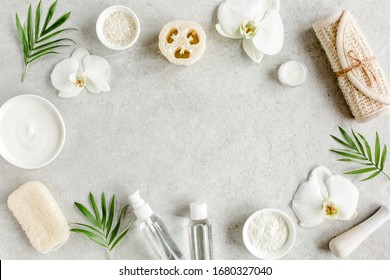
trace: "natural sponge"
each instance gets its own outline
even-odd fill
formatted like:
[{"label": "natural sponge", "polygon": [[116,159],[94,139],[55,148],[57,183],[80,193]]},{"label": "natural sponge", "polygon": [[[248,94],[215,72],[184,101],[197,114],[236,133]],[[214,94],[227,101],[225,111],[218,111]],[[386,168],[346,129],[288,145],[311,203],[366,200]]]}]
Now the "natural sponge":
[{"label": "natural sponge", "polygon": [[171,63],[179,65],[191,65],[200,59],[203,54],[206,44],[206,36],[204,31],[200,25],[194,21],[180,20],[175,20],[166,24],[161,31],[159,37],[159,48],[162,53]]},{"label": "natural sponge", "polygon": [[65,243],[69,236],[69,228],[68,223],[57,203],[47,188],[43,183],[36,181],[31,181],[24,184],[12,193],[8,198],[8,206],[11,211],[22,227],[31,243],[34,248],[41,253],[45,253],[58,248]]}]

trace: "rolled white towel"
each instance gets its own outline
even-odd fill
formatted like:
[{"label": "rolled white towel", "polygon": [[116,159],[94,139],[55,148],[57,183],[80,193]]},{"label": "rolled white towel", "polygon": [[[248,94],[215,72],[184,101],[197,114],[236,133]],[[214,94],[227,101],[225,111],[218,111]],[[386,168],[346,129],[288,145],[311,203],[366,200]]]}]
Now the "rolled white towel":
[{"label": "rolled white towel", "polygon": [[38,251],[44,253],[57,249],[66,242],[69,236],[69,227],[66,219],[60,208],[47,188],[43,183],[36,181],[31,181],[24,184],[12,193],[8,198],[7,204],[9,208],[24,230],[33,247]]}]

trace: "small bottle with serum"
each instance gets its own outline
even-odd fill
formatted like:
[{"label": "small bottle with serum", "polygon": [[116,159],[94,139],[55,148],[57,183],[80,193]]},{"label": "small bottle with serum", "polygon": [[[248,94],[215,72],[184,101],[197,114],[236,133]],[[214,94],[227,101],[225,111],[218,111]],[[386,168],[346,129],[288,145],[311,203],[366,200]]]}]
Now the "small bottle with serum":
[{"label": "small bottle with serum", "polygon": [[191,259],[196,260],[213,260],[213,255],[212,232],[211,225],[208,219],[207,210],[207,204],[194,202],[190,204],[190,208],[191,222],[188,227],[190,245]]},{"label": "small bottle with serum", "polygon": [[287,61],[281,65],[278,71],[278,76],[279,80],[283,85],[291,87],[296,87],[302,84],[306,81],[308,74],[308,70],[305,64],[299,61],[295,60],[291,60]]}]

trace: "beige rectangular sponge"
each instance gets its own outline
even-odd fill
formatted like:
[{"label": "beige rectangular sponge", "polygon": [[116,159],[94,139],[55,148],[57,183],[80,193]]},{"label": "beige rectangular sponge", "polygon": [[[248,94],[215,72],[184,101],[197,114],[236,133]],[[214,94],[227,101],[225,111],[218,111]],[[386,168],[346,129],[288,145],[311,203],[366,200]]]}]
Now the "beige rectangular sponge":
[{"label": "beige rectangular sponge", "polygon": [[12,193],[8,198],[8,206],[11,211],[22,227],[31,243],[34,248],[41,253],[45,253],[58,248],[65,243],[69,236],[69,227],[66,219],[60,208],[47,188],[43,183],[36,181],[31,181],[24,184]]}]

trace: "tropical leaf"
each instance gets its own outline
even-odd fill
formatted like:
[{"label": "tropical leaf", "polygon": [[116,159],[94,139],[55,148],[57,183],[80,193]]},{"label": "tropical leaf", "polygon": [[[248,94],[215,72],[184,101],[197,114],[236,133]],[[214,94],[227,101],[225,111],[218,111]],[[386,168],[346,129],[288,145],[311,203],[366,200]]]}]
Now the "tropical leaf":
[{"label": "tropical leaf", "polygon": [[50,34],[51,35],[48,35],[39,39],[36,43],[40,43],[49,39],[56,36],[61,33],[67,31],[75,31],[78,29],[74,28],[65,28]]},{"label": "tropical leaf", "polygon": [[41,14],[40,16],[41,6],[41,0],[38,4],[37,9],[36,7],[35,22],[35,39],[33,40],[38,41],[40,29],[40,20]]},{"label": "tropical leaf", "polygon": [[103,230],[105,229],[106,221],[106,212],[107,214],[106,207],[106,200],[104,192],[103,192],[101,196],[101,200],[102,216],[102,223],[104,227]]},{"label": "tropical leaf", "polygon": [[349,144],[334,136],[335,135],[330,135],[334,140],[348,148],[352,148],[353,150],[353,147]]},{"label": "tropical leaf", "polygon": [[381,152],[380,147],[380,140],[378,134],[379,133],[376,133],[375,150],[375,162],[376,166],[378,166],[380,161]]},{"label": "tropical leaf", "polygon": [[117,235],[119,231],[124,211],[126,210],[128,205],[124,207],[121,210],[117,220],[117,223],[110,235],[109,245],[111,244]]},{"label": "tropical leaf", "polygon": [[120,242],[130,229],[133,224],[134,224],[135,220],[133,220],[129,225],[119,236],[113,243],[109,249],[110,251],[114,249],[119,242]]},{"label": "tropical leaf", "polygon": [[378,133],[376,133],[375,141],[374,158],[372,153],[372,149],[365,137],[361,134],[356,132],[351,128],[351,136],[343,128],[339,127],[340,134],[342,135],[343,140],[335,136],[330,135],[333,140],[345,147],[342,149],[331,149],[330,151],[342,157],[337,161],[346,162],[350,162],[359,164],[365,166],[365,168],[357,169],[350,171],[345,172],[344,174],[352,175],[357,174],[361,174],[373,172],[371,175],[362,180],[363,181],[369,180],[377,176],[382,173],[390,179],[390,177],[383,171],[385,164],[387,156],[387,147],[385,144],[381,152],[381,143],[380,138]]},{"label": "tropical leaf", "polygon": [[42,36],[48,34],[56,29],[65,23],[68,19],[71,13],[72,12],[68,12],[62,16],[53,23],[52,25],[42,32]]},{"label": "tropical leaf", "polygon": [[350,144],[352,148],[356,150],[357,149],[355,144],[351,137],[348,134],[343,128],[339,127],[339,130],[346,141]]},{"label": "tropical leaf", "polygon": [[[79,226],[71,229],[72,232],[82,234],[94,242],[110,251],[114,249],[117,245],[129,231],[135,220],[131,221],[122,230],[125,217],[125,213],[129,205],[123,206],[117,215],[115,213],[115,195],[113,195],[110,201],[110,208],[107,212],[106,198],[103,192],[101,196],[101,217],[96,201],[95,196],[90,192],[88,197],[92,208],[92,211],[88,210],[85,206],[77,202],[74,203],[81,213],[86,217],[90,224],[78,223],[71,224]],[[115,227],[111,230],[111,228],[115,215],[117,220]],[[106,218],[108,213],[108,219]]]},{"label": "tropical leaf", "polygon": [[79,233],[83,234],[96,243],[104,247],[106,247],[106,244],[104,239],[97,235],[89,231],[81,229],[75,228],[69,230],[72,232]]},{"label": "tropical leaf", "polygon": [[87,219],[98,227],[101,228],[101,225],[91,213],[85,206],[77,202],[75,202],[76,207],[80,210],[80,211]]},{"label": "tropical leaf", "polygon": [[369,161],[372,161],[372,155],[370,146],[367,141],[365,137],[362,134],[358,133],[359,137],[360,136],[363,141],[365,145],[366,151]]},{"label": "tropical leaf", "polygon": [[365,151],[362,144],[354,131],[352,129],[352,132],[354,139],[357,144],[357,146],[362,155],[365,156]]},{"label": "tropical leaf", "polygon": [[368,167],[370,168],[365,168],[351,171],[343,173],[346,174],[358,174],[365,173],[377,170],[377,168],[375,167]]},{"label": "tropical leaf", "polygon": [[371,179],[377,176],[382,172],[380,171],[378,171],[374,173],[368,177],[362,180],[362,181],[366,181]]},{"label": "tropical leaf", "polygon": [[46,30],[47,26],[49,23],[51,19],[52,18],[56,8],[57,2],[56,0],[55,2],[53,2],[49,9],[47,13],[47,16],[46,16],[44,24],[41,31],[41,35],[42,37],[42,33]]},{"label": "tropical leaf", "polygon": [[95,217],[96,219],[99,223],[101,226],[100,216],[96,203],[95,199],[92,193],[90,191],[89,195],[89,199],[95,214]]},{"label": "tropical leaf", "polygon": [[355,159],[363,160],[367,160],[366,159],[364,156],[360,156],[355,154],[354,153],[353,151],[349,152],[346,152],[338,150],[332,149],[331,151],[339,155]]},{"label": "tropical leaf", "polygon": [[385,163],[387,156],[387,147],[388,146],[384,145],[384,149],[383,150],[381,159],[380,168],[382,170],[384,169]]},{"label": "tropical leaf", "polygon": [[111,229],[112,224],[114,216],[115,206],[115,195],[114,195],[111,200],[110,205],[109,215],[106,226],[106,236],[107,238]]},{"label": "tropical leaf", "polygon": [[[41,29],[41,2],[40,0],[33,14],[33,8],[29,4],[26,24],[23,25],[20,20],[18,14],[16,14],[16,28],[18,35],[18,37],[23,54],[24,69],[22,76],[22,83],[25,79],[29,64],[37,60],[52,54],[58,54],[57,49],[69,46],[69,45],[59,44],[63,41],[68,41],[74,43],[74,41],[68,38],[63,38],[39,45],[41,43],[51,38],[53,38],[65,31],[76,30],[72,28],[66,28],[61,30],[57,30],[69,19],[71,12],[68,12],[61,16],[49,26],[57,6],[57,0],[50,6],[43,25]],[[34,19],[34,15],[35,13],[35,21]]]}]

